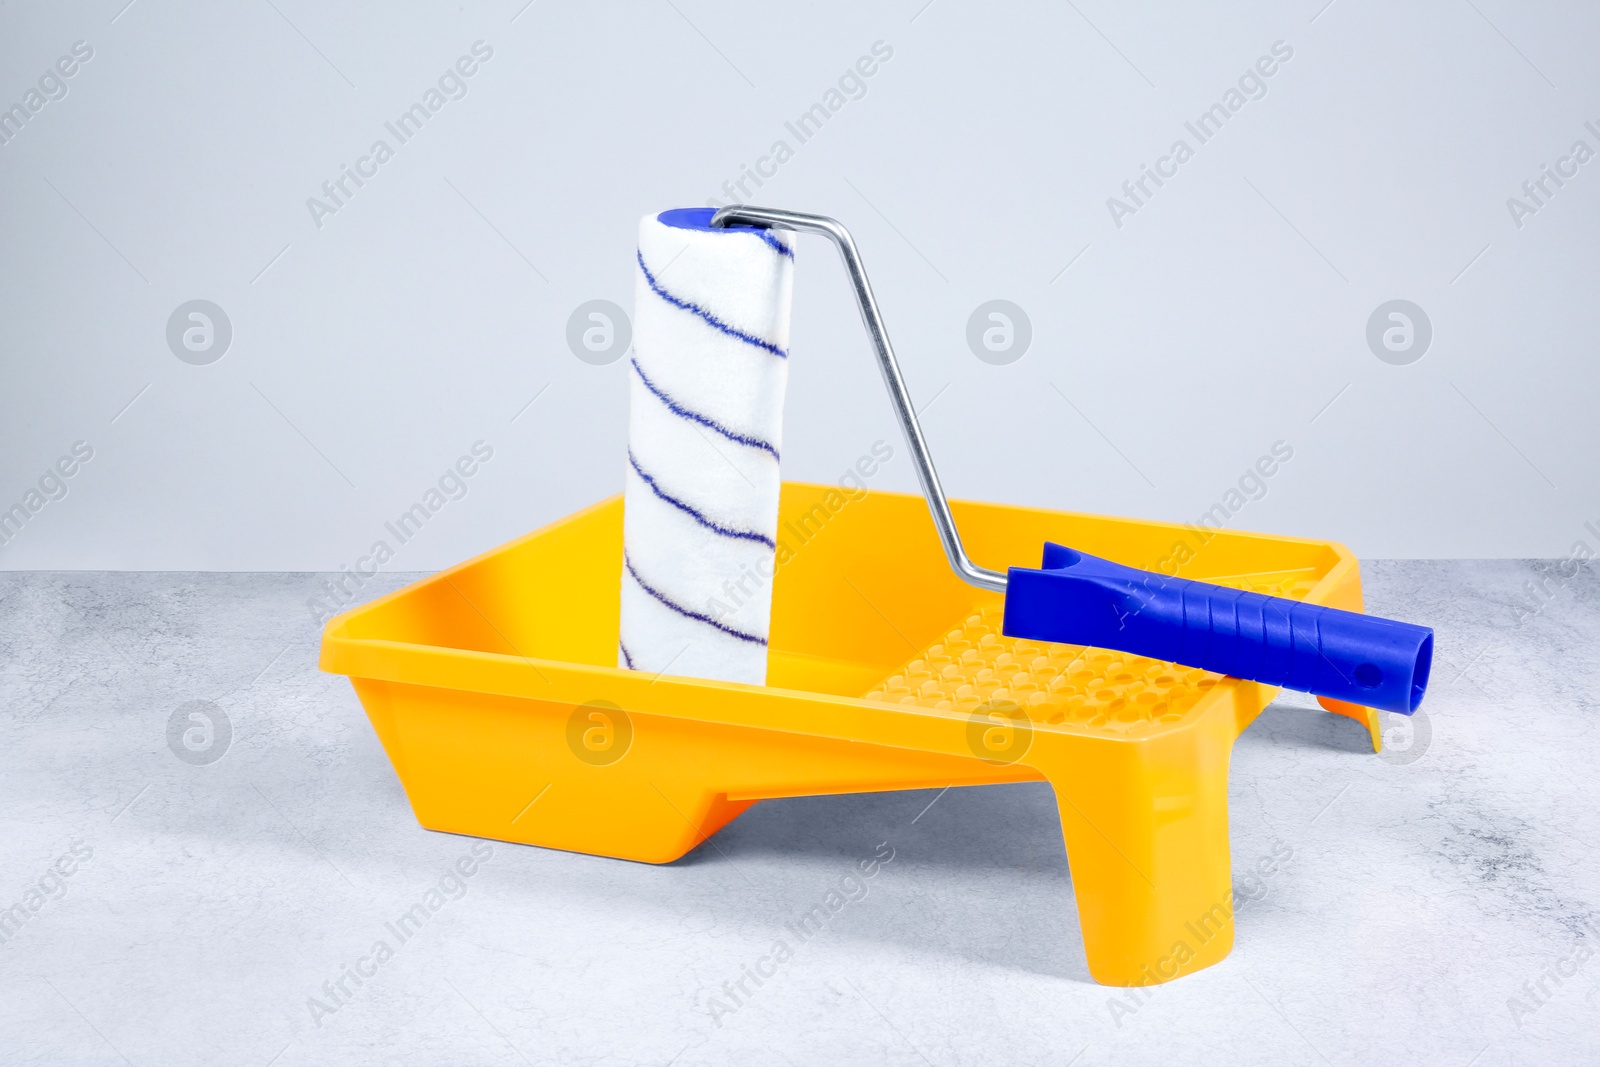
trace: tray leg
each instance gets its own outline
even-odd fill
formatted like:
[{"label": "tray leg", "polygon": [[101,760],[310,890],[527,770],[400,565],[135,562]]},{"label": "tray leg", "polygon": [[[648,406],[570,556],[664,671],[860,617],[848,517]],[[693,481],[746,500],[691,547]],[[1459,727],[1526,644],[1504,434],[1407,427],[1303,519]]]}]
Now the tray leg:
[{"label": "tray leg", "polygon": [[1221,716],[1212,716],[1190,729],[1140,745],[1101,743],[1082,738],[1060,738],[1052,757],[1028,760],[1044,771],[1056,794],[1090,973],[1101,984],[1124,986],[1155,985],[1215,964],[1227,956],[1233,944],[1233,908],[1227,814],[1227,777],[1233,734]]},{"label": "tray leg", "polygon": [[1361,724],[1368,731],[1374,753],[1381,751],[1382,745],[1382,725],[1377,710],[1346,702],[1319,696],[1316,700],[1326,711],[1349,718]]}]

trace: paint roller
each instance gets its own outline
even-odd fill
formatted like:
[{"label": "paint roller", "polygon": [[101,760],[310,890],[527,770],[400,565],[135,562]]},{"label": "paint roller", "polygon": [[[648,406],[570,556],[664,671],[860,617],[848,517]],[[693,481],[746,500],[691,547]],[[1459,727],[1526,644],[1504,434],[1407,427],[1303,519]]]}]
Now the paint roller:
[{"label": "paint roller", "polygon": [[[647,401],[676,406],[677,436],[691,447],[679,451],[663,446],[664,466],[689,465],[695,452],[684,425],[718,451],[744,457],[743,479],[707,478],[705,497],[679,501],[676,517],[662,510],[662,494],[636,470],[625,497],[625,567],[620,661],[628,666],[712,677],[763,683],[771,584],[741,606],[734,621],[694,607],[711,601],[748,566],[771,568],[776,523],[779,441],[794,251],[784,231],[826,236],[839,249],[943,549],[955,574],[971,585],[1005,594],[1003,631],[1008,637],[1102,647],[1407,715],[1417,710],[1427,687],[1433,648],[1432,629],[1394,620],[1145,571],[1047,542],[1040,568],[1011,566],[1005,574],[974,564],[962,544],[855,243],[843,224],[823,216],[741,205],[666,212],[641,226],[639,299],[630,429],[630,465],[653,437],[634,420],[654,415]],[[678,594],[648,588],[632,561],[649,534],[666,534],[651,553]],[[669,361],[695,366],[672,371],[685,391],[655,393],[643,370]],[[647,231],[653,257],[694,256],[670,285],[647,267]],[[658,239],[674,228],[692,234],[676,253]],[[658,530],[662,516],[673,521],[672,531]]]}]

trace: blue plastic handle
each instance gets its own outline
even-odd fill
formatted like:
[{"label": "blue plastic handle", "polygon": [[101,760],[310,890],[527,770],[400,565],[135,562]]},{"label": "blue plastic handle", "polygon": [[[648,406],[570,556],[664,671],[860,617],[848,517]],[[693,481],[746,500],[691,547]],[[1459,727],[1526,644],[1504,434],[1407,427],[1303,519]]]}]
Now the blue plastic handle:
[{"label": "blue plastic handle", "polygon": [[1041,569],[1010,567],[1003,630],[1008,637],[1103,647],[1402,714],[1413,714],[1423,698],[1432,662],[1433,630],[1408,623],[1139,570],[1047,542]]}]

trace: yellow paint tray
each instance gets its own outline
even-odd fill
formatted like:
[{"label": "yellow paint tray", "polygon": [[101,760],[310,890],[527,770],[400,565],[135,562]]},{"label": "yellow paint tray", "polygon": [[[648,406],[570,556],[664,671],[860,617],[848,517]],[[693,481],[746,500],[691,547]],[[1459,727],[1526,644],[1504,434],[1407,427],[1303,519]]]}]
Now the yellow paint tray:
[{"label": "yellow paint tray", "polygon": [[[681,858],[756,801],[767,798],[1045,780],[1055,791],[1091,975],[1104,984],[1133,985],[1167,980],[1218,962],[1233,946],[1226,781],[1233,741],[1278,691],[1274,688],[1114,652],[1012,640],[998,633],[1002,595],[966,584],[949,569],[923,497],[785,482],[780,507],[780,564],[774,576],[768,686],[755,686],[617,669],[623,505],[617,496],[328,622],[320,666],[350,678],[424,828],[653,863]],[[954,502],[953,509],[973,558],[991,566],[1032,565],[1047,540],[1143,569],[1184,557],[1183,576],[1360,611],[1357,560],[1334,543],[997,505]],[[1367,725],[1377,742],[1375,712],[1324,701]]]}]

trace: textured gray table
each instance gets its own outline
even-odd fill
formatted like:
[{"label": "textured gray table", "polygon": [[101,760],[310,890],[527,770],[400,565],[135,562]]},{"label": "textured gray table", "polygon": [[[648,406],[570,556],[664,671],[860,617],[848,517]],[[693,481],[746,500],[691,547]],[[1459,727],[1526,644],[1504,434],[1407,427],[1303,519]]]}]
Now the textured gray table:
[{"label": "textured gray table", "polygon": [[[1411,763],[1374,758],[1358,725],[1286,696],[1239,739],[1232,771],[1232,833],[1239,908],[1236,949],[1223,965],[1136,997],[1088,980],[1053,798],[1044,784],[763,802],[679,864],[655,867],[503,844],[472,861],[473,840],[421,830],[346,680],[316,671],[318,629],[304,605],[317,575],[0,574],[0,907],[21,904],[24,918],[0,948],[0,1062],[67,1064],[770,1064],[1436,1063],[1456,1066],[1600,1062],[1600,987],[1596,786],[1600,579],[1550,580],[1553,595],[1535,615],[1523,583],[1549,570],[1543,563],[1368,563],[1368,606],[1436,625],[1440,649],[1426,710],[1432,738],[1413,737]],[[886,842],[894,857],[809,941],[785,930]],[[211,701],[225,713],[232,736],[193,734],[169,748],[169,720],[189,701]],[[443,884],[442,906],[402,943],[389,925]],[[774,966],[768,951],[782,937],[794,951]],[[743,975],[765,957],[760,985]]]}]

